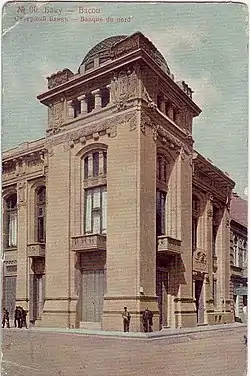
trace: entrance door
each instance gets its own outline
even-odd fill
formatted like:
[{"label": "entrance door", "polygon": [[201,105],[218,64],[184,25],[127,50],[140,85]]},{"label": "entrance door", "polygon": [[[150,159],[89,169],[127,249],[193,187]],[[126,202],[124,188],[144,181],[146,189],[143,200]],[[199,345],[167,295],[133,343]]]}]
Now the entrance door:
[{"label": "entrance door", "polygon": [[87,322],[100,322],[102,314],[103,309],[104,285],[104,270],[95,270],[91,271],[83,271],[82,278],[82,321]]},{"label": "entrance door", "polygon": [[201,280],[196,280],[195,283],[195,293],[196,305],[197,323],[200,324],[204,323],[204,302],[203,285],[203,281]]},{"label": "entrance door", "polygon": [[156,275],[156,294],[158,298],[159,319],[159,328],[161,329],[162,327],[167,325],[167,291],[168,287],[167,284],[168,279],[168,275],[167,271],[157,270]]},{"label": "entrance door", "polygon": [[9,311],[9,315],[11,319],[12,318],[14,314],[15,307],[16,301],[16,276],[5,276],[4,279],[4,305],[3,307],[7,309]]}]

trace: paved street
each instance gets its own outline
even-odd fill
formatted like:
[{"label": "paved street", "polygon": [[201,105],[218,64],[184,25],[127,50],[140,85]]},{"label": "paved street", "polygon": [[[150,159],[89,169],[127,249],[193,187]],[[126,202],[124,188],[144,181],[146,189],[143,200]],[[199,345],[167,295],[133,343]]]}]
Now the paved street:
[{"label": "paved street", "polygon": [[2,375],[15,376],[121,376],[212,376],[246,376],[246,365],[247,349],[242,339],[247,328],[240,327],[228,330],[189,334],[181,337],[177,336],[152,339],[112,338],[62,333],[36,332],[31,330],[3,329],[3,348]]}]

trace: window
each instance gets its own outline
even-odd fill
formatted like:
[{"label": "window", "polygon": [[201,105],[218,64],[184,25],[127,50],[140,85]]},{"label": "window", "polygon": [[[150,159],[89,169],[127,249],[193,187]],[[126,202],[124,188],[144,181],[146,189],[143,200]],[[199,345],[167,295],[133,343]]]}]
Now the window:
[{"label": "window", "polygon": [[36,240],[39,242],[44,243],[46,238],[45,231],[46,233],[45,219],[46,199],[46,190],[45,186],[41,186],[36,192],[36,200],[37,198],[36,207],[36,213],[37,221],[36,232],[37,232],[36,236]]},{"label": "window", "polygon": [[99,152],[95,152],[91,155],[93,155],[93,176],[98,176],[99,174]]},{"label": "window", "polygon": [[7,225],[7,247],[16,247],[17,245],[17,195],[13,193],[6,201],[6,205]]},{"label": "window", "polygon": [[213,216],[212,233],[212,252],[213,256],[216,256],[216,242],[219,225],[219,209],[215,206],[213,206]]},{"label": "window", "polygon": [[101,150],[101,151],[89,153],[84,159],[84,178],[85,180],[91,177],[96,177],[100,175],[106,175],[107,173],[107,152]]},{"label": "window", "polygon": [[193,251],[196,250],[197,246],[197,231],[198,219],[195,217],[193,217],[192,220],[192,247]]},{"label": "window", "polygon": [[103,152],[103,170],[104,174],[107,174],[107,152]]},{"label": "window", "polygon": [[101,186],[99,187],[91,188],[85,190],[85,207],[84,230],[84,234],[106,234],[107,226],[107,190],[106,186]]},{"label": "window", "polygon": [[87,97],[87,113],[93,112],[92,111],[95,107],[95,98],[93,94],[89,94]]},{"label": "window", "polygon": [[74,103],[74,107],[73,105],[74,111],[74,118],[75,118],[81,114],[81,102],[79,100],[75,100]]},{"label": "window", "polygon": [[109,89],[106,88],[102,90],[101,93],[101,107],[103,108],[107,106],[110,101],[110,94]]},{"label": "window", "polygon": [[156,230],[157,236],[164,235],[165,233],[165,215],[166,197],[166,193],[162,191],[157,190],[156,193]]},{"label": "window", "polygon": [[168,166],[167,160],[163,157],[165,156],[158,156],[157,159],[157,179],[161,182],[165,183],[167,182]]}]

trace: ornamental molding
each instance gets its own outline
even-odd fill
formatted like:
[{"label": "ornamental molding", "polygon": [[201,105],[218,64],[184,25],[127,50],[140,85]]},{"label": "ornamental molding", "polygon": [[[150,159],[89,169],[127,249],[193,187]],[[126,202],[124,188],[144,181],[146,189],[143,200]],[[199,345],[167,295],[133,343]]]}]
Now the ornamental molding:
[{"label": "ornamental molding", "polygon": [[74,131],[62,134],[58,136],[48,138],[46,144],[48,150],[48,154],[51,158],[54,153],[53,147],[63,143],[65,152],[71,149],[76,144],[80,142],[85,145],[87,138],[92,137],[96,139],[100,138],[100,133],[106,132],[110,137],[116,137],[117,133],[118,126],[125,124],[128,124],[130,130],[135,129],[136,123],[136,119],[137,115],[133,110],[133,112],[118,114],[112,118],[100,121],[97,123],[93,123],[88,126],[80,128]]},{"label": "ornamental molding", "polygon": [[27,183],[24,181],[20,181],[19,183],[18,181],[17,188],[18,205],[18,207],[26,205],[26,189]]},{"label": "ornamental molding", "polygon": [[[208,186],[217,193],[219,193],[220,196],[227,196],[228,194],[228,187],[222,185],[217,182],[216,180],[212,179],[211,179],[205,174],[201,171],[196,168],[194,168],[194,174],[195,178],[201,182],[204,186],[204,184]],[[210,201],[214,200],[210,198]]]},{"label": "ornamental molding", "polygon": [[201,250],[197,249],[196,249],[193,254],[193,269],[196,271],[202,272],[206,272],[208,267],[207,256],[205,252]]},{"label": "ornamental molding", "polygon": [[122,70],[117,74],[115,73],[112,81],[111,82],[111,87],[110,91],[111,97],[111,102],[117,105],[118,110],[122,110],[126,108],[127,101],[132,98],[138,96],[139,82],[135,69],[131,73],[131,69]]}]

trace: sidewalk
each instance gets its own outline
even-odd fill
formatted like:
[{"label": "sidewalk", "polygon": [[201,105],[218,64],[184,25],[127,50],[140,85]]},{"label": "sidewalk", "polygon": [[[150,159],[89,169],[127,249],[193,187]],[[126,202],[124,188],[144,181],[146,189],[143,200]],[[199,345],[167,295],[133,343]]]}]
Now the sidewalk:
[{"label": "sidewalk", "polygon": [[[141,339],[154,339],[165,338],[180,337],[185,336],[191,334],[199,334],[211,332],[215,331],[217,332],[219,331],[232,330],[240,328],[243,329],[244,327],[247,333],[247,325],[242,323],[233,323],[229,324],[207,325],[189,328],[173,329],[163,329],[160,331],[156,331],[151,333],[133,332],[126,333],[117,331],[109,331],[95,330],[79,329],[57,328],[52,328],[34,327],[27,329],[20,329],[25,331],[34,332],[41,332],[56,333],[69,334],[86,335],[102,337],[122,338]],[[16,328],[11,328],[7,330],[18,330],[21,330]]]}]

